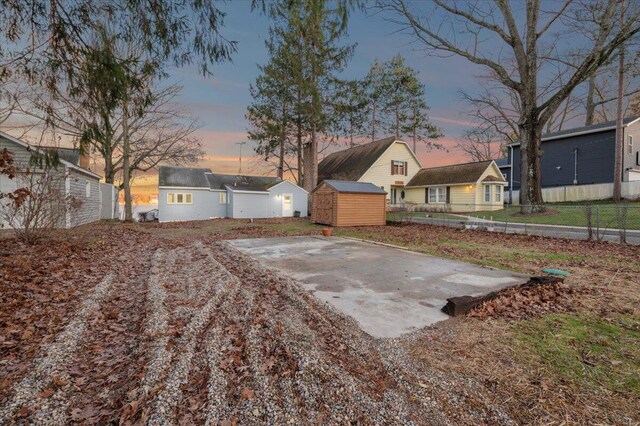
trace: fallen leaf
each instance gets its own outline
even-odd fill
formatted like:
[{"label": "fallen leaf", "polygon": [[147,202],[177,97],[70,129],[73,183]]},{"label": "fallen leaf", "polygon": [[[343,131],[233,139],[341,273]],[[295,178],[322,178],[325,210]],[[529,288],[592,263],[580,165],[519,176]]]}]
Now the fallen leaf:
[{"label": "fallen leaf", "polygon": [[240,398],[241,400],[243,399],[252,400],[253,398],[253,391],[250,389],[245,387],[241,392],[240,394]]},{"label": "fallen leaf", "polygon": [[47,398],[51,397],[54,393],[54,390],[50,388],[47,388],[42,392],[37,395],[41,398]]}]

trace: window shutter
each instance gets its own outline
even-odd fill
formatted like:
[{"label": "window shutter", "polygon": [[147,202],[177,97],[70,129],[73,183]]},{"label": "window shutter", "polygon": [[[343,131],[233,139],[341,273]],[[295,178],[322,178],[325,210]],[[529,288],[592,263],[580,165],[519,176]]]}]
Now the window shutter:
[{"label": "window shutter", "polygon": [[405,161],[404,164],[404,175],[407,176],[408,176],[408,162]]},{"label": "window shutter", "polygon": [[425,204],[428,204],[429,202],[429,188],[425,188]]},{"label": "window shutter", "polygon": [[446,203],[449,204],[450,204],[450,191],[451,187],[449,186],[447,186],[446,189]]},{"label": "window shutter", "polygon": [[391,175],[394,175],[394,163],[392,159],[391,164]]}]

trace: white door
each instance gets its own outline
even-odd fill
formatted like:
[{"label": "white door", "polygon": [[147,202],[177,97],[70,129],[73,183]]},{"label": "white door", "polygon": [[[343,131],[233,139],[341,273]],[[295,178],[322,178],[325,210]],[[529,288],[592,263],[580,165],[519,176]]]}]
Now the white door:
[{"label": "white door", "polygon": [[282,216],[285,217],[289,217],[293,216],[293,195],[291,194],[283,194],[282,197]]}]

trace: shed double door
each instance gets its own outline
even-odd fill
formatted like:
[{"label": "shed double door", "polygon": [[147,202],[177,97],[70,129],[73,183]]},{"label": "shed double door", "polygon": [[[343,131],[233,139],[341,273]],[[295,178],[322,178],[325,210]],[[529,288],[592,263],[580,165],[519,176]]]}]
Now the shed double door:
[{"label": "shed double door", "polygon": [[334,201],[334,193],[315,193],[316,203],[316,217],[315,219],[316,223],[331,225],[333,223]]}]

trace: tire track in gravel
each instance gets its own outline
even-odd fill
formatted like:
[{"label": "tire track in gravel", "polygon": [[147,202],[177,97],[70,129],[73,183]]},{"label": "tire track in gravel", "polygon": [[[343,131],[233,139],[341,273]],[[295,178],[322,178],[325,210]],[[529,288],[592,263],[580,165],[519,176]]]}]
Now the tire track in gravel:
[{"label": "tire track in gravel", "polygon": [[[294,308],[287,311],[288,315],[276,312],[267,312],[271,317],[277,315],[284,328],[279,339],[284,346],[289,346],[301,365],[301,372],[296,375],[295,385],[304,401],[316,400],[315,406],[309,407],[309,411],[316,421],[323,421],[329,418],[333,421],[358,420],[369,420],[375,423],[384,422],[405,423],[408,416],[407,408],[420,408],[409,402],[406,394],[401,406],[397,400],[395,404],[389,404],[384,398],[397,399],[393,391],[384,391],[375,402],[366,390],[371,385],[356,376],[357,372],[344,368],[345,360],[340,360],[327,349],[336,336],[323,335],[321,327],[314,326],[314,323],[325,323],[325,327],[338,335],[344,334],[335,320],[341,319],[343,325],[346,320],[337,314],[333,319],[332,314],[314,305],[318,303],[313,296],[306,294],[294,283],[278,277],[264,268],[256,266],[255,260],[248,258],[222,243],[220,250],[215,250],[218,260],[229,268],[231,272],[241,278],[243,285],[250,287],[255,277],[260,279],[259,291],[270,284],[271,288],[263,296],[267,298],[269,307],[276,305],[283,306],[290,305]],[[343,351],[352,346],[363,345],[363,342],[345,342]],[[365,351],[361,354],[380,358],[375,350]],[[296,336],[299,341],[288,341],[287,336]],[[366,357],[358,361],[361,366],[366,366]],[[326,343],[318,350],[317,339]],[[326,388],[326,383],[331,383],[331,389]],[[361,375],[368,379],[362,370]],[[337,393],[331,391],[338,387]],[[293,318],[297,324],[291,324]]]},{"label": "tire track in gravel", "polygon": [[183,394],[181,386],[187,383],[196,351],[198,340],[209,323],[224,294],[225,288],[232,285],[233,278],[226,271],[203,247],[200,242],[189,248],[205,260],[189,265],[189,269],[195,269],[201,277],[205,278],[199,287],[194,291],[194,283],[200,280],[189,277],[186,298],[193,298],[194,303],[199,300],[208,300],[201,309],[193,309],[191,320],[185,327],[175,346],[180,348],[181,352],[171,366],[164,380],[164,387],[157,397],[147,424],[154,425],[170,424],[175,423],[176,407],[182,399]]},{"label": "tire track in gravel", "polygon": [[0,408],[0,424],[6,424],[18,409],[37,400],[38,395],[50,384],[54,376],[64,377],[66,368],[72,359],[85,332],[90,315],[100,309],[101,304],[109,295],[113,288],[114,274],[108,274],[103,279],[91,292],[87,298],[81,303],[81,308],[64,330],[56,336],[54,342],[41,349],[40,356],[36,358],[30,373],[13,387],[14,396]]}]

